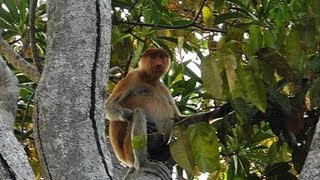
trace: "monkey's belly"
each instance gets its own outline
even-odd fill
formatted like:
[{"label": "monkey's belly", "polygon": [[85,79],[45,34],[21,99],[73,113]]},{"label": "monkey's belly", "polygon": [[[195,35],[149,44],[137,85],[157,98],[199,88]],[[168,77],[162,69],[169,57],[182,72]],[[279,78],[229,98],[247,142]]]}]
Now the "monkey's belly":
[{"label": "monkey's belly", "polygon": [[136,108],[141,108],[145,111],[147,119],[150,120],[156,124],[158,131],[162,131],[169,130],[169,132],[171,127],[172,129],[173,124],[174,113],[174,109],[171,105],[167,99],[162,96],[144,96],[132,95],[123,100],[121,104],[124,107],[132,110]]}]

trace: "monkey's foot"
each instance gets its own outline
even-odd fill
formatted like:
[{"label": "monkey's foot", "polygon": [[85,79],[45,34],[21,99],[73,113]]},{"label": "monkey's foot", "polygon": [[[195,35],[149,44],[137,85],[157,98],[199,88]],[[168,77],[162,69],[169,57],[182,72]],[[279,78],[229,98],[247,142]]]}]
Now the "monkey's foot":
[{"label": "monkey's foot", "polygon": [[123,179],[126,180],[137,180],[135,179],[144,180],[168,180],[172,179],[172,174],[170,170],[161,162],[146,162],[148,163],[144,163],[142,167],[141,166],[138,170],[134,170],[134,168],[130,168],[127,173],[124,177]]},{"label": "monkey's foot", "polygon": [[163,180],[168,180],[172,179],[172,174],[171,170],[166,167],[162,162],[148,162],[144,164],[145,165],[138,170],[140,170],[153,175],[157,176]]}]

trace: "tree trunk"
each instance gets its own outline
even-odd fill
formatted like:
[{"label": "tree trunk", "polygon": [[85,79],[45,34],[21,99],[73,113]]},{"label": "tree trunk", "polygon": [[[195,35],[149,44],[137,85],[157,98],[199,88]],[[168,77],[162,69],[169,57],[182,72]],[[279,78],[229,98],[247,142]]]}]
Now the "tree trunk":
[{"label": "tree trunk", "polygon": [[308,180],[319,179],[320,177],[320,160],[319,162],[320,156],[320,120],[319,120],[316,127],[312,142],[304,165],[302,170],[300,174],[300,179],[303,180]]},{"label": "tree trunk", "polygon": [[28,162],[27,157],[23,148],[14,135],[13,130],[13,125],[15,117],[17,107],[18,95],[19,91],[18,86],[18,80],[11,71],[6,65],[6,64],[0,56],[0,179],[13,180],[20,180],[24,179],[28,180],[30,179],[34,179],[34,175]]},{"label": "tree trunk", "polygon": [[103,115],[105,86],[107,79],[107,72],[109,60],[111,35],[111,1],[90,0],[86,1],[70,0],[47,0],[47,7],[48,17],[47,48],[46,59],[43,73],[36,91],[34,113],[34,132],[38,152],[45,179],[112,179],[112,165],[106,142],[105,129],[105,124]]}]

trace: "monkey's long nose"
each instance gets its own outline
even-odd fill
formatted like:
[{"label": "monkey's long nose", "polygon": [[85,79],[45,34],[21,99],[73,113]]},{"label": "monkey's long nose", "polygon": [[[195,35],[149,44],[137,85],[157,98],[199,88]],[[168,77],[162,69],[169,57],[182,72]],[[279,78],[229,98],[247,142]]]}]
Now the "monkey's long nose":
[{"label": "monkey's long nose", "polygon": [[159,63],[161,64],[156,64],[156,68],[160,68],[159,69],[163,67],[163,64]]},{"label": "monkey's long nose", "polygon": [[156,68],[162,68],[163,66],[163,64],[161,60],[158,60],[155,62]]}]

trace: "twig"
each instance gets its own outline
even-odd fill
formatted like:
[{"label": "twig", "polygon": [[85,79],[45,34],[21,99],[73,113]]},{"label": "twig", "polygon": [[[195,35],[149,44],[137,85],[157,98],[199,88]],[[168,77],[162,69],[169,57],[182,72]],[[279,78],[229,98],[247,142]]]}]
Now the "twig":
[{"label": "twig", "polygon": [[193,27],[203,30],[213,32],[217,32],[226,33],[226,31],[216,28],[207,28],[198,24],[194,22],[188,23],[189,24],[174,26],[170,25],[166,25],[156,24],[158,25],[153,24],[137,22],[121,21],[117,21],[116,23],[115,21],[113,25],[123,24],[132,25],[138,26],[151,27],[159,29],[182,29],[186,28]]},{"label": "twig", "polygon": [[201,5],[199,11],[193,21],[194,24],[200,15],[200,13],[201,13],[206,1],[207,0],[203,0]]},{"label": "twig", "polygon": [[35,13],[37,5],[37,0],[30,0],[30,4],[29,25],[29,32],[30,46],[32,54],[32,57],[33,61],[37,68],[40,73],[42,72],[42,66],[39,60],[36,48],[37,48],[36,46],[35,29]]},{"label": "twig", "polygon": [[140,0],[136,0],[132,6],[130,7],[129,12],[133,9],[138,2]]}]

